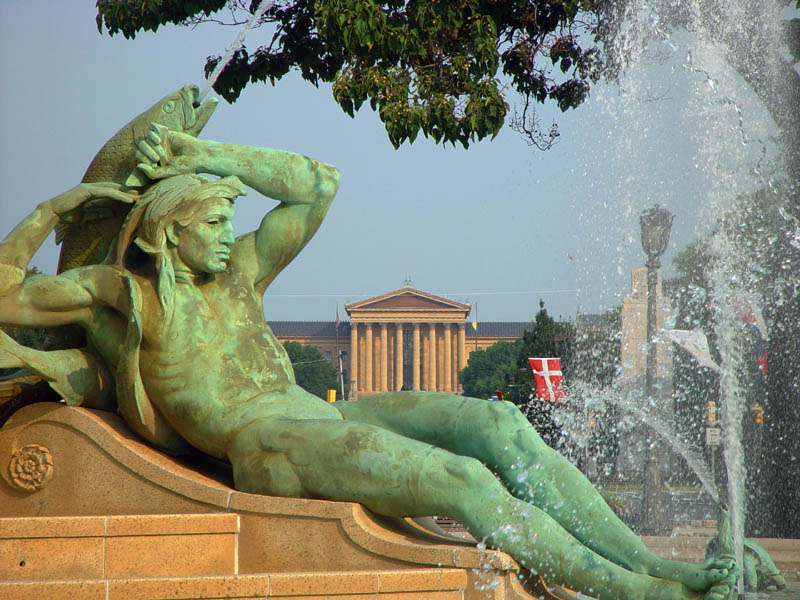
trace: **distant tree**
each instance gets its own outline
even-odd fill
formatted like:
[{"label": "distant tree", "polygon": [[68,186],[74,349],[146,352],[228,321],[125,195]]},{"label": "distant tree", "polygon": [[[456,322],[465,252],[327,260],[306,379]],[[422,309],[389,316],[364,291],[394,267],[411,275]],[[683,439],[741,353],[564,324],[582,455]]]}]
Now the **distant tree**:
[{"label": "distant tree", "polygon": [[[572,360],[574,352],[575,332],[574,326],[568,322],[556,322],[548,313],[544,306],[544,301],[540,300],[539,305],[540,309],[535,316],[532,326],[523,333],[518,361],[520,367],[527,367],[530,372],[528,357],[557,357],[561,358],[562,371],[566,380],[572,377]],[[530,390],[534,392],[535,386],[532,373],[527,380],[531,385]]]},{"label": "distant tree", "polygon": [[519,378],[518,358],[520,345],[519,341],[510,342],[500,341],[487,348],[470,353],[467,365],[461,372],[460,379],[466,396],[485,399],[490,398],[495,391],[501,391],[505,395],[509,393],[509,386],[513,386]]},{"label": "distant tree", "polygon": [[307,391],[321,398],[326,399],[328,389],[339,389],[339,383],[336,369],[317,348],[290,341],[283,344],[291,361],[295,374],[297,384]]},{"label": "distant tree", "polygon": [[460,377],[465,395],[481,398],[489,398],[496,391],[502,392],[504,399],[514,403],[520,407],[548,444],[556,447],[560,433],[551,416],[552,403],[536,400],[535,383],[532,371],[528,362],[528,357],[562,357],[562,372],[566,368],[568,374],[575,328],[571,324],[555,322],[548,314],[540,300],[540,309],[531,325],[518,340],[511,342],[499,342],[484,350],[480,350],[470,353],[467,365],[461,372]]},{"label": "distant tree", "polygon": [[557,357],[561,359],[561,367],[565,385],[569,383],[571,377],[572,359],[574,348],[574,326],[569,323],[556,322],[546,311],[543,300],[539,301],[539,309],[530,328],[525,331],[521,337],[517,363],[521,375],[514,401],[523,407],[523,411],[547,444],[555,448],[560,448],[563,444],[561,427],[553,420],[552,413],[555,405],[552,401],[537,400],[535,378],[527,358]]},{"label": "distant tree", "polygon": [[[590,83],[595,80],[594,64],[598,50],[592,41],[595,29],[591,13],[580,12],[591,7],[595,0],[482,0],[408,2],[401,0],[299,0],[275,2],[259,23],[275,26],[269,43],[237,51],[213,88],[229,102],[235,101],[247,83],[269,80],[273,85],[291,70],[298,70],[303,78],[315,85],[320,81],[333,83],[333,97],[350,117],[367,101],[377,111],[393,146],[413,142],[420,131],[438,142],[464,145],[497,134],[507,117],[506,88],[518,93],[522,100],[521,114],[515,115],[511,122],[540,148],[547,148],[559,134],[555,124],[541,129],[533,107],[538,103],[555,102],[562,111],[579,106],[587,96]],[[155,31],[161,24],[176,23],[194,25],[204,22],[242,24],[252,16],[260,2],[247,0],[97,0],[97,27],[132,39],[139,31]],[[205,69],[209,74],[221,58],[210,56]]]},{"label": "distant tree", "polygon": [[603,388],[610,386],[613,382],[620,369],[621,350],[620,339],[621,307],[615,307],[607,311],[604,316],[608,328],[586,328],[576,329],[574,336],[573,352],[570,358],[570,367],[573,378]]},{"label": "distant tree", "polygon": [[[664,281],[664,291],[666,296],[672,299],[675,312],[675,329],[701,331],[707,338],[712,356],[717,363],[720,359],[714,323],[711,276],[714,263],[709,239],[705,238],[692,243],[672,260],[677,276]],[[691,355],[683,351],[676,351],[673,356],[673,381],[676,421],[681,424],[683,435],[701,446],[704,433],[706,404],[710,401],[719,402],[719,377],[710,369],[700,366]]]}]

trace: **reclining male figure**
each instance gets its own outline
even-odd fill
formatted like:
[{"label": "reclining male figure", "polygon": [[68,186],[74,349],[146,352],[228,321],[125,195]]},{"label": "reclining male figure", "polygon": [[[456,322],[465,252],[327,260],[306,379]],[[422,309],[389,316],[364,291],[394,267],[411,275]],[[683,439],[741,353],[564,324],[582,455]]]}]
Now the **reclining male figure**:
[{"label": "reclining male figure", "polygon": [[[148,396],[157,413],[191,446],[232,464],[235,486],[244,492],[360,502],[375,512],[391,516],[447,515],[461,521],[474,537],[509,553],[523,566],[550,580],[603,599],[645,599],[726,598],[736,569],[730,560],[697,566],[658,558],[617,518],[584,476],[559,454],[548,447],[514,405],[423,391],[378,394],[360,401],[329,404],[297,387],[287,354],[264,321],[262,297],[270,283],[301,250],[318,229],[338,188],[337,169],[294,153],[201,140],[158,127],[140,146],[140,169],[154,181],[139,200],[120,234],[123,253],[128,239],[147,257],[137,265],[107,264],[77,268],[55,276],[24,277],[24,267],[64,213],[97,196],[130,202],[136,198],[113,184],[83,184],[40,205],[0,245],[0,324],[49,327],[76,323],[85,329],[91,347],[133,391],[116,390],[122,414],[136,431],[142,431],[144,395]],[[246,193],[241,182],[280,203],[264,217],[257,230],[234,239],[231,223],[234,197]],[[199,177],[196,172],[220,176],[218,180]],[[135,407],[125,403],[132,393]]]}]

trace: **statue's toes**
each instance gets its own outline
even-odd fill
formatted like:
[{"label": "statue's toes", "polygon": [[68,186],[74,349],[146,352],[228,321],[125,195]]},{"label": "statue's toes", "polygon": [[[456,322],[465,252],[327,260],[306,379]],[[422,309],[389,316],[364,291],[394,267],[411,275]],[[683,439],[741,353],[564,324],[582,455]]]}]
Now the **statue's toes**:
[{"label": "statue's toes", "polygon": [[726,583],[721,583],[711,587],[706,593],[702,595],[703,600],[728,600],[732,595],[734,588],[733,586]]}]

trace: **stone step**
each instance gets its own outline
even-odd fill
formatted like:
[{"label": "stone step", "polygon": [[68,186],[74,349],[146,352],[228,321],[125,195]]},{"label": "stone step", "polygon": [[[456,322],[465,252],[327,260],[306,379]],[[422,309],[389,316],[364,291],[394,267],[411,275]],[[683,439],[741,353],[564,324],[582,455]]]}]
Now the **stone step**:
[{"label": "stone step", "polygon": [[0,580],[116,579],[130,577],[234,575],[238,572],[238,544],[239,518],[238,514],[213,513],[207,514],[0,518]]},{"label": "stone step", "polygon": [[441,569],[331,573],[292,573],[224,576],[178,577],[29,581],[0,581],[0,598],[24,598],[28,600],[131,600],[185,600],[290,598],[294,600],[329,599],[369,600],[464,600],[468,577],[463,569]]}]

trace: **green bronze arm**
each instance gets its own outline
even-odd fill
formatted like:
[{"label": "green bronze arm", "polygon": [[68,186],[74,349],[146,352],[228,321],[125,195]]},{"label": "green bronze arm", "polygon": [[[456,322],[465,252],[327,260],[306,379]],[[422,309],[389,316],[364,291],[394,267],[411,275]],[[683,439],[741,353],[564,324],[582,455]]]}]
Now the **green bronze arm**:
[{"label": "green bronze arm", "polygon": [[91,303],[91,296],[83,286],[70,277],[56,276],[38,276],[25,280],[25,270],[32,257],[63,216],[88,201],[97,198],[110,198],[129,203],[134,201],[136,195],[121,191],[121,185],[106,183],[82,183],[68,191],[38,205],[0,244],[0,323],[24,326],[50,326],[75,322],[76,315],[71,312],[85,308]]},{"label": "green bronze arm", "polygon": [[255,232],[240,237],[232,251],[232,263],[248,274],[256,289],[263,294],[270,282],[303,248],[317,231],[329,208],[339,186],[339,172],[335,167],[295,153],[273,149],[224,143],[200,139],[156,125],[139,144],[139,169],[154,180],[186,172],[205,173],[222,177],[235,176],[248,186],[268,197],[278,200],[280,204],[266,215]]}]

